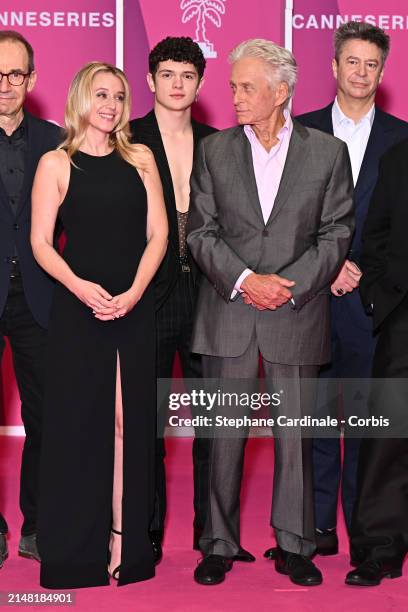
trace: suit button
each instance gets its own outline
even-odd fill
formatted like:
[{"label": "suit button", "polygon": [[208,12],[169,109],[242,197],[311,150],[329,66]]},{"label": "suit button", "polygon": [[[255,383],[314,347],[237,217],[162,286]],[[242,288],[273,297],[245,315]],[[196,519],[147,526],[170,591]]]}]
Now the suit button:
[{"label": "suit button", "polygon": [[266,229],[264,229],[262,233],[263,236],[265,237],[269,236],[269,231]]},{"label": "suit button", "polygon": [[402,293],[403,291],[403,287],[400,285],[398,284],[394,286],[394,290],[399,293]]},{"label": "suit button", "polygon": [[13,229],[16,231],[20,229],[19,225],[16,223],[14,224],[13,225]]}]

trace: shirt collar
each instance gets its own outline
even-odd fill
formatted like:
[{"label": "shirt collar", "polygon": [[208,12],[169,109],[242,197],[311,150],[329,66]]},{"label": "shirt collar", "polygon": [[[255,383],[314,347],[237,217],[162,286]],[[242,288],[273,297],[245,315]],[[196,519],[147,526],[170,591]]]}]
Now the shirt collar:
[{"label": "shirt collar", "polygon": [[374,103],[369,110],[360,120],[357,124],[350,118],[345,115],[339,105],[338,100],[336,95],[333,105],[332,109],[333,127],[339,126],[343,123],[350,122],[357,125],[363,122],[369,122],[371,128],[374,120],[375,111],[375,107]]},{"label": "shirt collar", "polygon": [[[285,123],[279,131],[277,137],[280,142],[289,134],[290,135],[293,129],[293,124],[291,116],[288,108],[285,108],[283,112],[285,119]],[[253,129],[251,125],[247,124],[244,127],[244,131],[246,135],[251,143],[255,141],[259,142]],[[274,149],[272,147],[271,151]]]},{"label": "shirt collar", "polygon": [[7,136],[5,130],[2,128],[0,128],[0,137],[15,140],[23,139],[27,137],[27,122],[25,114],[24,114],[22,120],[18,126],[12,133],[10,136]]}]

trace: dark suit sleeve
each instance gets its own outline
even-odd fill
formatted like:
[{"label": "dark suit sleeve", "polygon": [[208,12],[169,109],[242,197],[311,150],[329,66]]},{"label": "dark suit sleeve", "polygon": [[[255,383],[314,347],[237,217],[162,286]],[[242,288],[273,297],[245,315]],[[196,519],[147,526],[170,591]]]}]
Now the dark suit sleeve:
[{"label": "dark suit sleeve", "polygon": [[199,145],[191,179],[191,198],[187,230],[188,234],[187,241],[193,256],[199,267],[223,298],[228,302],[234,288],[235,283],[243,271],[248,267],[223,239],[221,233],[217,218],[217,206],[213,186],[213,180],[206,164],[205,143],[203,140]]},{"label": "dark suit sleeve", "polygon": [[42,124],[43,126],[44,143],[45,145],[44,152],[47,151],[56,149],[63,141],[65,137],[65,132],[63,128],[53,123],[44,121]]},{"label": "dark suit sleeve", "polygon": [[295,286],[291,289],[296,309],[300,309],[303,305],[331,283],[346,256],[353,233],[354,227],[353,202],[353,185],[351,167],[347,147],[344,143],[339,143],[339,149],[335,158],[330,179],[323,198],[320,226],[317,233],[315,245],[310,246],[296,261],[276,272],[281,276],[297,282]]},{"label": "dark suit sleeve", "polygon": [[378,180],[371,200],[362,235],[363,250],[361,260],[363,274],[360,284],[360,292],[364,307],[368,308],[374,301],[375,284],[386,272],[387,249],[390,230],[390,204],[394,198],[395,182],[395,169],[391,164],[387,155],[380,160]]}]

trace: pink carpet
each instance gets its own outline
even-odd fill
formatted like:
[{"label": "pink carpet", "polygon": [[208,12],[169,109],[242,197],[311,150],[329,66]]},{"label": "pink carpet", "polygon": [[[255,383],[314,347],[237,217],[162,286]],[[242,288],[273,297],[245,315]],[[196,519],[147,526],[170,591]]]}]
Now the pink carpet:
[{"label": "pink carpet", "polygon": [[[243,498],[242,527],[242,544],[257,556],[257,562],[252,564],[236,564],[224,583],[214,587],[205,587],[195,584],[192,576],[199,554],[191,550],[192,530],[192,490],[191,439],[171,439],[168,444],[169,503],[168,524],[165,546],[165,555],[154,580],[119,588],[114,586],[76,591],[75,611],[100,611],[111,610],[196,612],[201,611],[268,611],[272,609],[290,611],[369,611],[408,610],[408,586],[406,568],[403,579],[386,580],[377,588],[357,588],[344,585],[344,576],[348,570],[347,543],[343,525],[340,530],[342,552],[338,556],[324,559],[318,558],[317,562],[324,575],[324,583],[321,587],[307,588],[296,587],[287,578],[276,573],[272,563],[262,558],[264,549],[273,544],[271,531],[268,527],[272,481],[273,447],[271,440],[250,440],[247,451],[245,484]],[[18,474],[22,440],[17,438],[2,438],[0,453],[0,475],[3,486],[0,499],[0,508],[5,511],[11,532],[9,542],[10,555],[0,573],[0,592],[17,591],[46,592],[39,587],[39,566],[36,562],[17,557],[16,551],[21,517],[18,508]]]}]

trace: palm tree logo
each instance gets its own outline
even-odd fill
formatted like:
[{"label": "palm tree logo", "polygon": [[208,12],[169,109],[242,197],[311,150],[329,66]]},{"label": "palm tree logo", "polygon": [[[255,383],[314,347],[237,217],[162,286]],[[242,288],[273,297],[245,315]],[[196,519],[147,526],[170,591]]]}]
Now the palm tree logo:
[{"label": "palm tree logo", "polygon": [[208,39],[206,33],[206,22],[207,18],[211,22],[219,29],[221,26],[221,15],[225,15],[225,4],[226,0],[181,0],[180,4],[180,8],[183,12],[182,17],[182,24],[186,23],[195,17],[196,19],[196,25],[194,41],[198,43],[206,58],[216,58],[218,53],[214,50],[214,46]]}]

